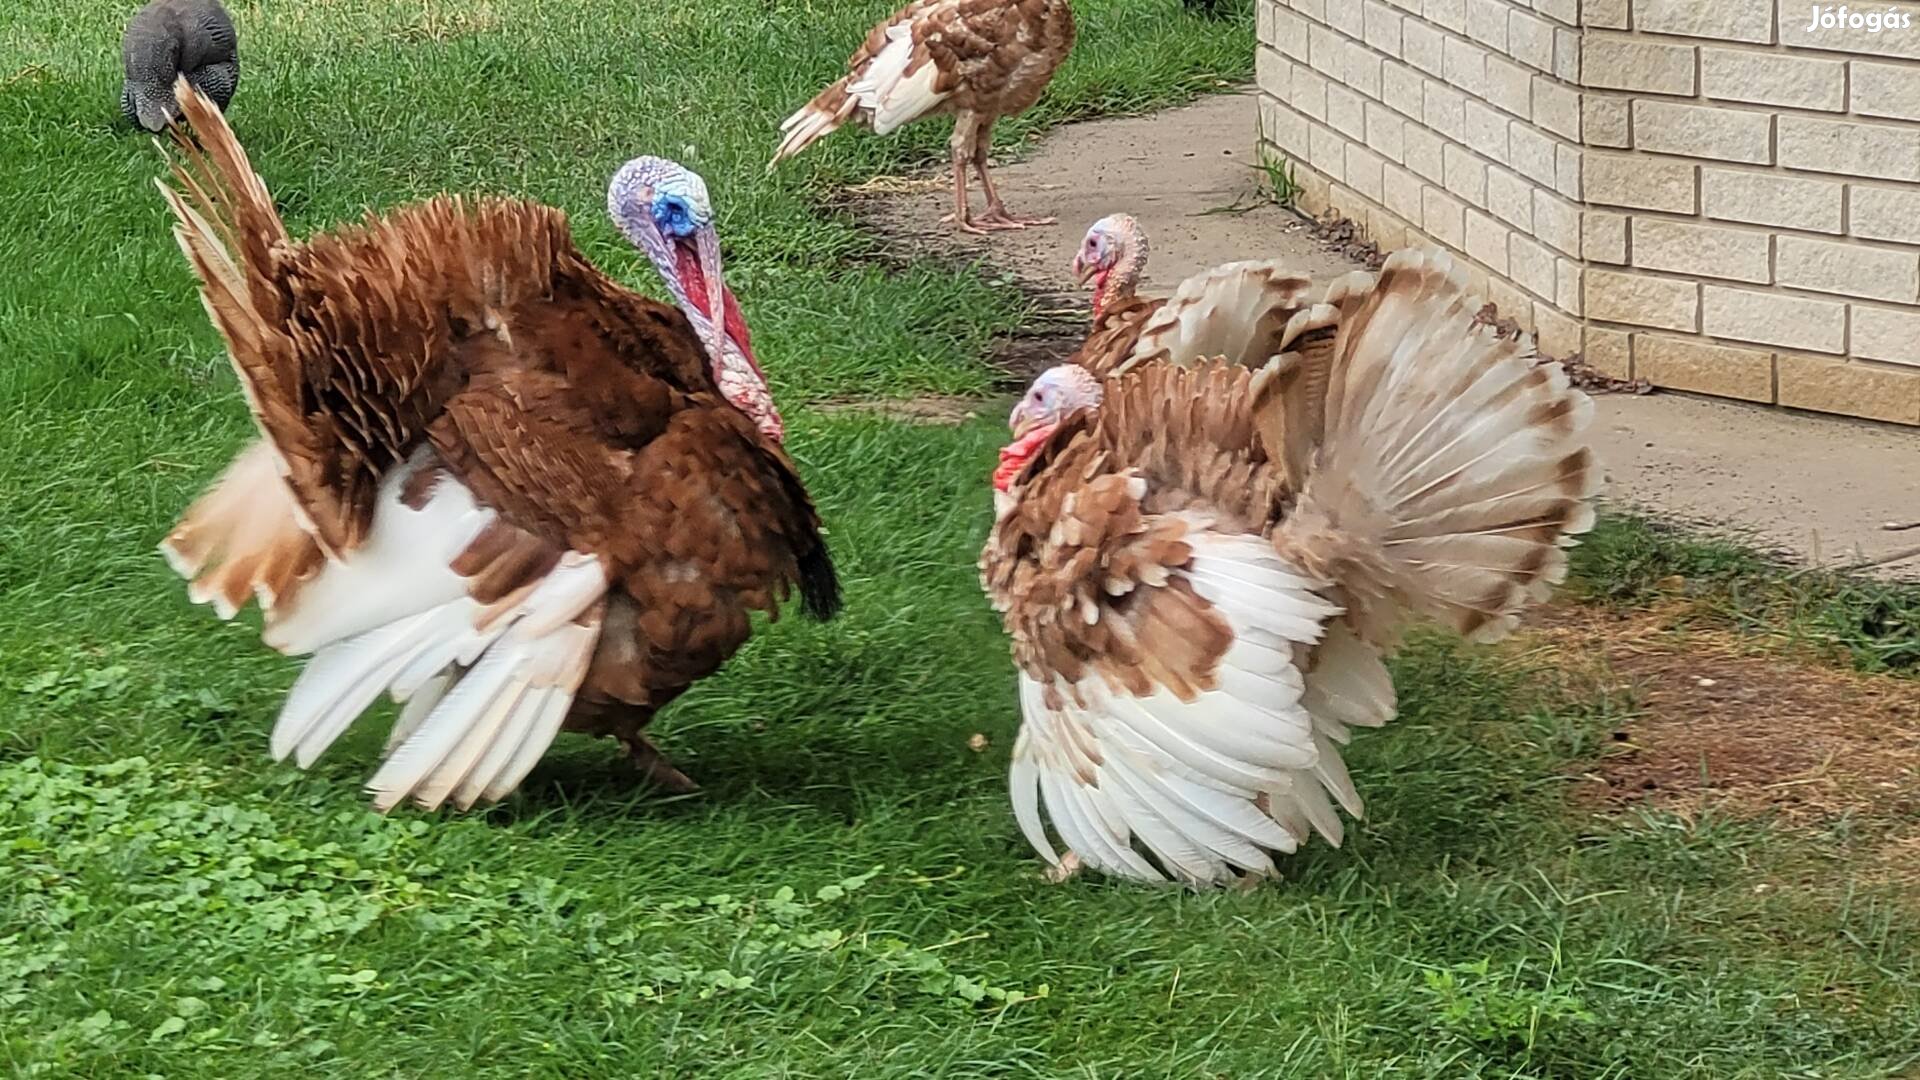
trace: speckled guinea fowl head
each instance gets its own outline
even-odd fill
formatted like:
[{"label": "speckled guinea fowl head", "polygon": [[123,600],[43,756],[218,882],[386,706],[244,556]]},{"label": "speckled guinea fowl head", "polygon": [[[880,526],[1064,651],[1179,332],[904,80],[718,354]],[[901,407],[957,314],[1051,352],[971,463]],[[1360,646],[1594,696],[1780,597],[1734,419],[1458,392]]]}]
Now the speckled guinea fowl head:
[{"label": "speckled guinea fowl head", "polygon": [[776,440],[783,439],[784,426],[753,352],[744,316],[723,278],[721,254],[711,202],[703,178],[676,162],[647,155],[630,161],[615,174],[608,189],[608,212],[622,233],[647,254],[706,346],[716,383],[729,401],[752,419],[764,434]]}]

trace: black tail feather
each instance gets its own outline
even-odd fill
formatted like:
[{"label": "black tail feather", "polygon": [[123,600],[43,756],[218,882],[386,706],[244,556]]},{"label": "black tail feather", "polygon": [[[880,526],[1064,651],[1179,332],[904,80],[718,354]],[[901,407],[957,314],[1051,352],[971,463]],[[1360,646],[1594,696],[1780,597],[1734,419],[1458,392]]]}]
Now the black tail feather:
[{"label": "black tail feather", "polygon": [[800,583],[804,607],[809,616],[819,621],[826,621],[838,614],[843,604],[839,581],[829,552],[824,543],[819,543],[801,555],[799,561]]}]

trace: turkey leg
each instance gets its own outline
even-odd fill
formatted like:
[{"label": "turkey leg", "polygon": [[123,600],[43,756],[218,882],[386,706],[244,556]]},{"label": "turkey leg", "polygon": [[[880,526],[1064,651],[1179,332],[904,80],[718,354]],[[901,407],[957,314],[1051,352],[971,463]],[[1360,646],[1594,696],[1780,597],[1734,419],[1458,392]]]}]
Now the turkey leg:
[{"label": "turkey leg", "polygon": [[1043,873],[1045,880],[1052,884],[1062,884],[1077,875],[1082,868],[1082,864],[1076,852],[1068,850],[1057,865],[1048,867]]},{"label": "turkey leg", "polygon": [[637,734],[621,738],[631,762],[647,781],[672,794],[689,794],[699,791],[698,784],[674,766],[662,752],[643,736]]},{"label": "turkey leg", "polygon": [[1011,216],[998,194],[989,172],[992,121],[979,127],[973,154],[973,161],[987,201],[984,214],[976,223],[983,228],[995,230],[1018,229],[1034,226],[1053,225],[1058,220],[1054,217],[1024,219]]},{"label": "turkey leg", "polygon": [[987,230],[976,224],[970,217],[966,177],[967,164],[974,157],[980,118],[971,113],[962,113],[956,120],[955,128],[950,138],[950,153],[953,175],[955,209],[940,219],[942,224],[953,224],[957,231],[984,236]]}]

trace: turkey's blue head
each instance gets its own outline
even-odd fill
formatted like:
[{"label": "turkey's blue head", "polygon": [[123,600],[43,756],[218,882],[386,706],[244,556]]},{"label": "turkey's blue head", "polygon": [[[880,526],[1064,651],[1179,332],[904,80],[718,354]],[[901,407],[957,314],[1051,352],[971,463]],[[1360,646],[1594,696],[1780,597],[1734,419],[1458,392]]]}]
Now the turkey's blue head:
[{"label": "turkey's blue head", "polygon": [[706,185],[700,176],[671,160],[648,156],[628,161],[613,178],[608,189],[608,211],[620,231],[647,254],[706,346],[715,381],[728,401],[752,418],[762,432],[776,441],[784,437],[783,424],[752,349],[744,315],[724,280],[715,220]]}]

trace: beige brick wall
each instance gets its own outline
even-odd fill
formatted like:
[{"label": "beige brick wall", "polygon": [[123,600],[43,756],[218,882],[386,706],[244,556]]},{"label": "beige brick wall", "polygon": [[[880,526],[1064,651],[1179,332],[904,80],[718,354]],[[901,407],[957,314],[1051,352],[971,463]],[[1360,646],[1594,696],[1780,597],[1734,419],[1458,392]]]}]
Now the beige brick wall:
[{"label": "beige brick wall", "polygon": [[1810,2],[1778,0],[1261,0],[1258,24],[1262,138],[1291,161],[1302,184],[1301,209],[1353,218],[1383,249],[1438,242],[1462,257],[1475,288],[1537,336],[1543,353],[1582,353],[1599,369],[1666,387],[1920,425],[1920,0],[1862,8],[1911,14],[1913,26],[1808,28]]}]

